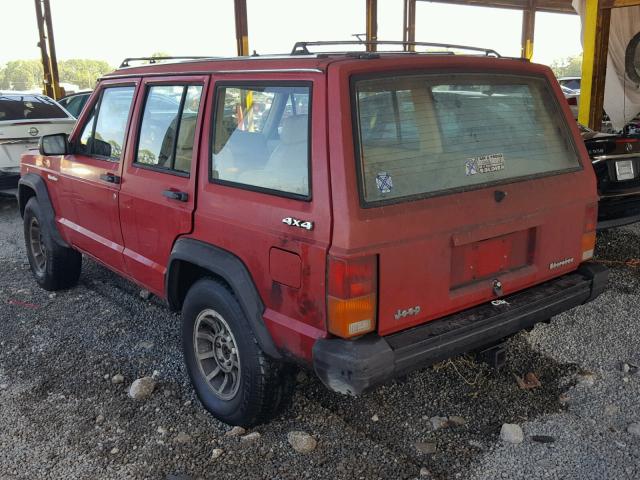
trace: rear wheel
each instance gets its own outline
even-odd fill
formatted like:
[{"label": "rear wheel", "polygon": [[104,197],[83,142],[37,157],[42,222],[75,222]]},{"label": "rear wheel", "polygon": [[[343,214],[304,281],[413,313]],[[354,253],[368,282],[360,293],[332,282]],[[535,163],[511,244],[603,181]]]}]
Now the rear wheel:
[{"label": "rear wheel", "polygon": [[207,410],[225,423],[249,427],[269,420],[277,413],[291,395],[294,383],[292,367],[275,361],[265,355],[260,348],[241,307],[234,296],[223,284],[207,278],[195,283],[188,292],[182,309],[182,331],[184,355],[189,375],[197,395]]},{"label": "rear wheel", "polygon": [[32,197],[26,204],[24,214],[24,236],[28,259],[31,269],[36,280],[41,287],[50,291],[63,289],[71,287],[77,283],[81,270],[82,257],[80,253],[72,249],[60,246],[53,241],[52,233],[44,220],[41,209],[36,197]]}]

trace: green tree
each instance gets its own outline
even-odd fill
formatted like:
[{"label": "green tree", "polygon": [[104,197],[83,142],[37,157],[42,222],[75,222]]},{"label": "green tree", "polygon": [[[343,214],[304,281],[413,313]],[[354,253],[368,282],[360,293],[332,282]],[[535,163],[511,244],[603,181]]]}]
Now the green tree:
[{"label": "green tree", "polygon": [[70,83],[78,85],[81,89],[94,88],[98,78],[114,69],[108,63],[104,61],[85,59],[70,59],[61,61],[58,64],[60,82]]},{"label": "green tree", "polygon": [[[17,60],[8,62],[0,71],[0,89],[9,90],[27,90],[43,88],[44,76],[41,60]],[[72,59],[58,61],[59,82],[69,83],[77,85],[82,89],[93,88],[98,78],[114,69],[107,62],[88,59]]]},{"label": "green tree", "polygon": [[0,78],[0,89],[29,90],[37,87],[43,84],[43,71],[41,63],[37,60],[15,60],[7,63],[1,71]]},{"label": "green tree", "polygon": [[554,60],[550,66],[556,76],[556,77],[571,76],[581,76],[582,68],[582,54],[578,55]]}]

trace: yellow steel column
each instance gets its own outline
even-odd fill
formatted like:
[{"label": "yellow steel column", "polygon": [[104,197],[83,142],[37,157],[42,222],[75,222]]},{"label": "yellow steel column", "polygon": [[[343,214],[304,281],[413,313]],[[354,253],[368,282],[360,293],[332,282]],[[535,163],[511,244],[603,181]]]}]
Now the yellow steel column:
[{"label": "yellow steel column", "polygon": [[[377,39],[377,0],[366,0],[366,42],[375,42]],[[367,50],[372,52],[376,51],[377,47],[375,43],[367,43]]]},{"label": "yellow steel column", "polygon": [[247,13],[246,0],[234,0],[235,25],[236,31],[237,50],[238,56],[245,56],[249,55],[248,28]]},{"label": "yellow steel column", "polygon": [[586,0],[586,8],[583,27],[583,55],[581,89],[579,109],[579,122],[597,130],[601,128],[608,47],[611,9],[603,9],[601,0]]},{"label": "yellow steel column", "polygon": [[63,97],[64,93],[60,86],[57,58],[54,39],[53,26],[50,4],[49,0],[43,0],[45,22],[47,30],[47,38],[49,53],[49,58],[51,69],[51,73],[52,89],[54,94],[53,98],[57,100]]},{"label": "yellow steel column", "polygon": [[[48,53],[45,29],[44,14],[43,15],[41,0],[35,0],[35,4],[39,36],[39,40],[38,45],[40,49],[44,76],[44,94],[52,98],[55,98],[55,91],[53,85],[51,73],[51,66]],[[31,86],[26,86],[23,88],[28,88]]]},{"label": "yellow steel column", "polygon": [[531,61],[533,54],[535,23],[536,7],[535,0],[530,0],[528,8],[523,11],[522,33],[521,42],[521,57]]}]

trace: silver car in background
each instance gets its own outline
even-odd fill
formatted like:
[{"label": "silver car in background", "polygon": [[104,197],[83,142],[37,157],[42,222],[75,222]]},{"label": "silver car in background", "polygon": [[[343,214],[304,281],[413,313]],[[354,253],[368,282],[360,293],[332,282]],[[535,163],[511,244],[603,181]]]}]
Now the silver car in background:
[{"label": "silver car in background", "polygon": [[10,191],[16,187],[19,177],[19,166],[21,154],[26,150],[37,147],[41,136],[58,133],[70,133],[75,124],[76,120],[73,116],[52,99],[44,95],[30,93],[8,92],[0,92],[0,191]]}]

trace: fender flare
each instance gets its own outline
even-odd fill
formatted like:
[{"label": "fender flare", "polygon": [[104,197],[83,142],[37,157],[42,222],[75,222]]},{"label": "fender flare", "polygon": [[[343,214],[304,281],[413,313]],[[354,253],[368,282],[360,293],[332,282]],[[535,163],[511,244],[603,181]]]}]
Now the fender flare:
[{"label": "fender flare", "polygon": [[229,285],[248,319],[249,324],[261,349],[269,356],[276,359],[282,358],[263,320],[263,315],[265,308],[259,293],[247,268],[240,258],[228,251],[195,239],[181,238],[176,241],[171,253],[165,278],[165,289],[169,306],[176,311],[180,305],[178,295],[179,289],[177,284],[179,276],[179,269],[180,261],[191,263],[220,277]]},{"label": "fender flare", "polygon": [[40,206],[41,212],[44,218],[43,220],[51,233],[52,238],[57,245],[66,248],[71,248],[61,235],[57,227],[55,220],[55,213],[50,198],[46,184],[42,178],[38,175],[33,173],[28,173],[21,177],[18,183],[18,203],[21,216],[24,216],[24,210],[29,197],[24,194],[25,189],[29,188],[33,190]]}]

